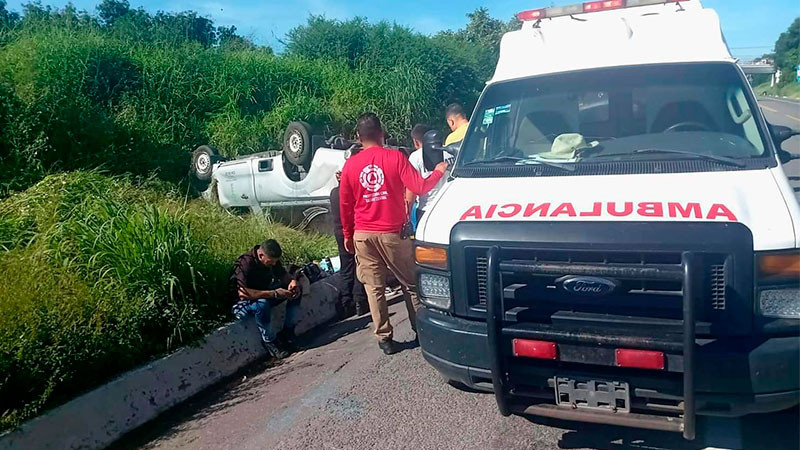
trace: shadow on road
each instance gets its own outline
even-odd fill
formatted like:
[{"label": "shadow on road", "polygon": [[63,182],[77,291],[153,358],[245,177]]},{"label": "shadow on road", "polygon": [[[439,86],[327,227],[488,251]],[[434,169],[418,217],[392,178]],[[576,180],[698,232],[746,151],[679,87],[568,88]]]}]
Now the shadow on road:
[{"label": "shadow on road", "polygon": [[252,364],[227,380],[207,390],[202,394],[172,408],[154,420],[130,432],[108,448],[112,450],[147,449],[158,448],[161,441],[187,430],[202,427],[205,419],[243,403],[252,402],[262,397],[261,391],[252,387],[259,384],[276,382],[290,374],[291,370],[281,367],[283,362],[270,359],[260,361]]},{"label": "shadow on road", "polygon": [[635,449],[662,450],[695,450],[711,447],[716,448],[758,450],[792,450],[800,448],[800,420],[798,408],[779,413],[749,416],[742,418],[699,418],[697,440],[690,442],[683,439],[680,434],[675,433],[591,424],[581,424],[545,418],[527,417],[532,423],[558,428],[565,430],[558,443],[558,448],[563,449],[631,450]]}]

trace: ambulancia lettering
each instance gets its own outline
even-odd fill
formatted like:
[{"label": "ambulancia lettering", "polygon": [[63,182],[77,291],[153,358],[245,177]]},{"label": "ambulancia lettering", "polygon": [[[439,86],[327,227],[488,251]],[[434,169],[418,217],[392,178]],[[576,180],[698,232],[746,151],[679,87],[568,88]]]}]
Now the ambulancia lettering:
[{"label": "ambulancia lettering", "polygon": [[468,208],[462,215],[460,220],[511,219],[544,217],[555,218],[578,217],[633,217],[718,220],[735,222],[739,220],[726,205],[715,203],[709,206],[694,202],[638,202],[595,202],[590,205],[580,206],[568,202],[560,203],[543,202],[523,204],[515,203],[502,204],[474,205]]}]

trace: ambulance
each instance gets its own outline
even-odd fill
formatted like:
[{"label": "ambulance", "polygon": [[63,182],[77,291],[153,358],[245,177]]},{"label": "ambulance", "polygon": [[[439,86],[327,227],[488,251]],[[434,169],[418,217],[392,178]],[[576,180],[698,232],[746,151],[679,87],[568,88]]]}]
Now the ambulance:
[{"label": "ambulance", "polygon": [[[694,440],[699,416],[733,417],[784,410],[798,405],[800,333],[800,208],[782,165],[798,157],[781,150],[781,143],[798,133],[766,122],[742,70],[730,54],[716,12],[695,1],[611,0],[523,11],[521,29],[504,35],[497,69],[478,101],[449,177],[419,223],[415,238],[418,287],[423,305],[417,325],[423,356],[453,385],[494,393],[500,413],[673,431]],[[425,151],[441,151],[434,143],[426,142]]]}]

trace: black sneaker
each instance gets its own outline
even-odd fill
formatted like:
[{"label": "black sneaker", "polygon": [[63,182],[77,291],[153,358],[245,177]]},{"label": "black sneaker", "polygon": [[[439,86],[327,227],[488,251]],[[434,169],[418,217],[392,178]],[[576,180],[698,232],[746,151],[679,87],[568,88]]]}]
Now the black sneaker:
[{"label": "black sneaker", "polygon": [[369,305],[365,302],[364,303],[358,302],[357,301],[355,309],[357,317],[358,316],[362,316],[370,313]]},{"label": "black sneaker", "polygon": [[263,342],[262,340],[262,344],[271,356],[276,359],[281,359],[286,358],[290,353],[283,349],[275,342]]},{"label": "black sneaker", "polygon": [[280,347],[286,351],[290,352],[294,352],[298,349],[297,342],[297,338],[294,331],[294,327],[287,327],[277,334],[277,343]]},{"label": "black sneaker", "polygon": [[379,348],[383,351],[385,355],[391,355],[397,352],[397,349],[396,344],[393,340],[389,339],[384,341],[379,342]]}]

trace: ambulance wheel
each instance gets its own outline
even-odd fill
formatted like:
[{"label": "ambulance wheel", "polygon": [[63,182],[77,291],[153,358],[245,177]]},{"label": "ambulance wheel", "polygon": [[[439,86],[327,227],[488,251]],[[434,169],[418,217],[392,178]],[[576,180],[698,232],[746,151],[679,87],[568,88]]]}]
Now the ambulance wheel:
[{"label": "ambulance wheel", "polygon": [[283,146],[283,152],[287,160],[291,163],[299,167],[309,168],[312,159],[311,138],[311,130],[309,124],[302,122],[291,122],[287,127],[284,135]]}]

